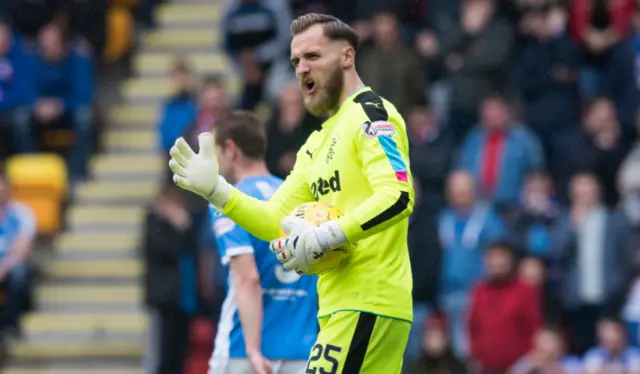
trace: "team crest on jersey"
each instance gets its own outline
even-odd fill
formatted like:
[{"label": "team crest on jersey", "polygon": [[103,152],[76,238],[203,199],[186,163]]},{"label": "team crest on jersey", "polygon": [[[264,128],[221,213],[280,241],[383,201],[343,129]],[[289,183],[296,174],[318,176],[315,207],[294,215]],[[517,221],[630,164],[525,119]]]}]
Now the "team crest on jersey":
[{"label": "team crest on jersey", "polygon": [[216,220],[215,221],[213,225],[213,229],[216,237],[221,237],[226,234],[230,232],[234,229],[235,225],[235,223],[230,219],[226,217],[223,217]]},{"label": "team crest on jersey", "polygon": [[393,124],[385,121],[376,121],[372,122],[367,120],[363,125],[363,131],[366,137],[372,138],[380,136],[388,136],[392,135],[395,131]]}]

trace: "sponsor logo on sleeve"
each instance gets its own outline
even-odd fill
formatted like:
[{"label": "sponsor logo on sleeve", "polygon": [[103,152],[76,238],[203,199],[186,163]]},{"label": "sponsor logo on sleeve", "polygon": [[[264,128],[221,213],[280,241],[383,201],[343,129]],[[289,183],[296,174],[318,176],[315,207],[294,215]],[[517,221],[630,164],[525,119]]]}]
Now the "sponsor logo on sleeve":
[{"label": "sponsor logo on sleeve", "polygon": [[223,218],[216,219],[213,225],[213,230],[216,237],[221,237],[226,234],[230,232],[234,229],[235,225],[235,224],[232,220],[227,217],[221,217]]},{"label": "sponsor logo on sleeve", "polygon": [[371,138],[382,136],[389,136],[395,133],[395,129],[392,123],[384,121],[377,121],[373,122],[367,121],[363,124],[363,131],[365,136]]}]

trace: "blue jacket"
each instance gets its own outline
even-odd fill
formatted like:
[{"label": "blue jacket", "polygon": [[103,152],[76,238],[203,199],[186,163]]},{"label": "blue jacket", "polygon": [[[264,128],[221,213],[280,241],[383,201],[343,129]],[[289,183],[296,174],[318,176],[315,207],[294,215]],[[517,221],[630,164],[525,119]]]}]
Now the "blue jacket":
[{"label": "blue jacket", "polygon": [[27,54],[21,39],[15,36],[12,42],[12,47],[8,54],[0,57],[0,110],[7,110],[14,109],[22,105],[26,104],[26,93],[28,82],[27,78],[31,73],[28,68],[27,59]]},{"label": "blue jacket", "polygon": [[[501,164],[498,171],[498,180],[493,198],[493,202],[497,204],[518,204],[525,176],[530,172],[543,167],[544,162],[542,149],[538,140],[532,132],[522,126],[516,125],[509,130],[501,159]],[[478,181],[482,170],[483,150],[487,135],[482,129],[476,128],[469,133],[461,149],[461,168],[473,174],[474,178]]]},{"label": "blue jacket", "polygon": [[197,113],[196,105],[190,95],[186,94],[180,94],[166,101],[163,109],[163,113],[157,129],[160,146],[167,154],[177,138],[183,135],[188,126],[195,121]]},{"label": "blue jacket", "polygon": [[[628,285],[633,275],[634,268],[633,260],[636,248],[631,238],[629,224],[626,218],[620,213],[613,211],[607,211],[604,232],[602,258],[601,259],[604,293],[608,299],[604,301],[606,306],[617,310],[626,293]],[[579,238],[573,226],[569,212],[565,212],[558,217],[552,231],[553,255],[562,269],[562,281],[559,290],[563,306],[568,309],[576,309],[586,304],[580,297],[580,265],[578,260]]]},{"label": "blue jacket", "polygon": [[480,279],[483,274],[483,264],[482,259],[483,251],[487,245],[501,238],[506,232],[504,223],[491,207],[479,203],[470,215],[464,217],[448,207],[439,215],[438,222],[439,237],[443,252],[443,257],[440,288],[441,294],[456,292],[466,292],[470,290],[474,283]]},{"label": "blue jacket", "polygon": [[39,98],[48,97],[54,97],[62,100],[64,104],[65,110],[73,110],[79,108],[88,106],[92,103],[94,92],[93,62],[90,56],[85,55],[72,50],[68,54],[64,59],[56,63],[47,62],[38,55],[31,55],[31,75],[27,95],[27,102],[31,105],[35,103]]}]

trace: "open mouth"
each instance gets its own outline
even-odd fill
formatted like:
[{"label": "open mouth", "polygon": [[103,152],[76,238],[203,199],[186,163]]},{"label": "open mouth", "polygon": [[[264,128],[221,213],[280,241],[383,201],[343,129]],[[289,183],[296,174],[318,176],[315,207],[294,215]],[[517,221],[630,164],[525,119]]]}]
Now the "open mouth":
[{"label": "open mouth", "polygon": [[310,78],[305,78],[302,83],[303,89],[305,94],[311,94],[314,92],[315,86],[315,82]]}]

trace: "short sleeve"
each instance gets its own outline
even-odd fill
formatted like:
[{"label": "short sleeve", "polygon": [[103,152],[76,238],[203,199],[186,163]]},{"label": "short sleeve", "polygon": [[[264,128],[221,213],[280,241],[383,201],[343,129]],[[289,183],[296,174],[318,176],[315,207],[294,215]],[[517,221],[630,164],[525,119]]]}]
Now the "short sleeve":
[{"label": "short sleeve", "polygon": [[224,266],[228,265],[232,257],[241,255],[254,253],[253,243],[248,232],[240,227],[235,222],[225,215],[215,216],[218,214],[215,208],[210,208],[210,212],[212,224],[212,230],[221,261]]}]

